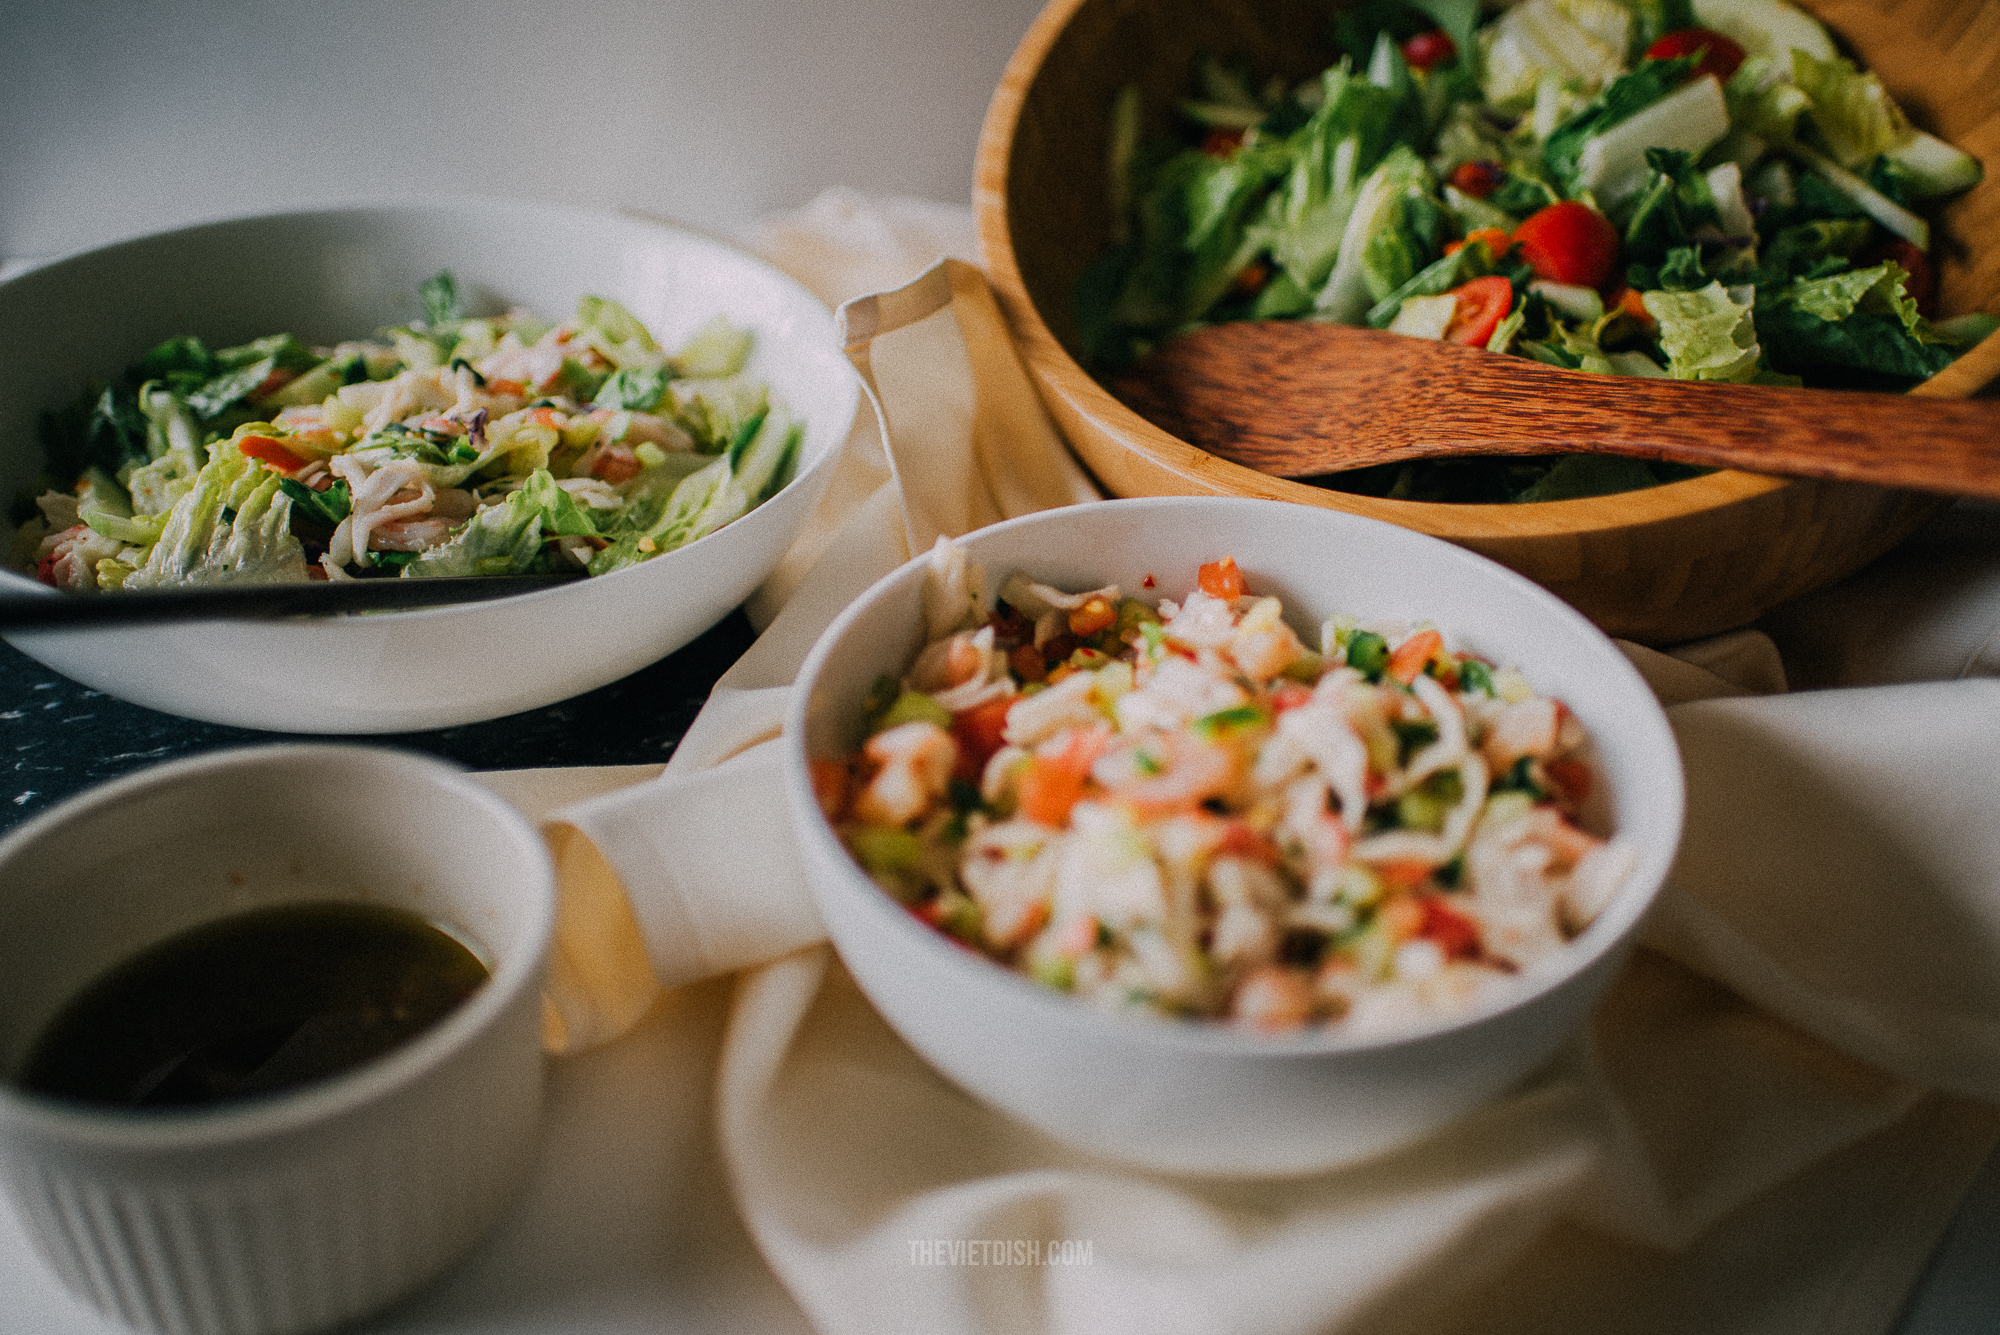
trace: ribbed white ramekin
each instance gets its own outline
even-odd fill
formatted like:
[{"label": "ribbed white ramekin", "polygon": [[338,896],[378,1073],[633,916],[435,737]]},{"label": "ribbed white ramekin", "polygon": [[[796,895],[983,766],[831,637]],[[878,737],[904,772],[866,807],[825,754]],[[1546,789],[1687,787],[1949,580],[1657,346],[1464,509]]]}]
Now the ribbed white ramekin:
[{"label": "ribbed white ramekin", "polygon": [[[540,990],[553,919],[554,883],[538,833],[519,813],[448,765],[403,753],[347,746],[280,746],[221,753],[159,767],[96,789],[23,826],[0,845],[0,1076],[0,1173],[36,1247],[71,1290],[124,1323],[173,1335],[275,1335],[324,1329],[383,1306],[437,1274],[492,1226],[524,1179],[535,1154],[541,1102]],[[405,906],[451,928],[481,951],[493,975],[469,1001],[427,1033],[354,1072],[270,1098],[190,1112],[113,1111],[26,1095],[10,1081],[52,1010],[105,968],[182,927],[248,907],[332,896]]]}]

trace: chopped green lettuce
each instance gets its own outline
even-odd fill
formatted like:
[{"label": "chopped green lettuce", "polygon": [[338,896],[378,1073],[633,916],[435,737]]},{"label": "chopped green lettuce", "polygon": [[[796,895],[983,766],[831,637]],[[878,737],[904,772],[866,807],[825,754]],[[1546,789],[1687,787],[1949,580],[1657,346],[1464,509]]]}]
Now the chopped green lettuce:
[{"label": "chopped green lettuce", "polygon": [[244,581],[291,582],[307,579],[303,547],[290,531],[290,500],[282,493],[279,476],[260,467],[223,441],[167,515],[144,563],[124,580],[124,586],[135,588]]},{"label": "chopped green lettuce", "polygon": [[1753,313],[1754,293],[1745,289],[1741,300],[1718,282],[1711,282],[1707,287],[1687,292],[1648,291],[1642,298],[1646,310],[1659,325],[1659,341],[1669,360],[1666,369],[1671,378],[1746,383],[1757,377],[1760,351]]},{"label": "chopped green lettuce", "polygon": [[576,320],[581,338],[601,353],[618,368],[659,366],[665,363],[666,355],[642,323],[621,304],[609,298],[586,296],[579,300],[576,310]]},{"label": "chopped green lettuce", "polygon": [[694,440],[698,452],[713,454],[726,449],[747,430],[753,433],[769,409],[768,389],[764,382],[739,375],[710,379],[673,381],[667,401],[672,419]]},{"label": "chopped green lettuce", "polygon": [[477,512],[446,542],[421,553],[401,569],[403,578],[524,574],[533,568],[542,549],[542,507],[523,490],[511,494],[505,503],[489,506]]},{"label": "chopped green lettuce", "polygon": [[1838,380],[1844,372],[1862,372],[1906,382],[1926,378],[1951,363],[1957,352],[1950,340],[1934,331],[1918,311],[1907,290],[1907,273],[1891,261],[1873,267],[1796,280],[1759,300],[1756,321],[1760,340],[1766,345],[1771,364],[1780,371],[1805,377]]},{"label": "chopped green lettuce", "polygon": [[1833,159],[1851,170],[1905,142],[1912,134],[1907,122],[1874,73],[1863,74],[1847,59],[1819,60],[1797,49],[1791,53],[1791,81],[1808,98],[1811,124]]},{"label": "chopped green lettuce", "polygon": [[600,385],[593,400],[594,406],[620,410],[652,411],[657,407],[667,392],[669,376],[663,367],[635,367],[617,371]]},{"label": "chopped green lettuce", "polygon": [[598,528],[589,511],[578,505],[569,492],[562,488],[547,469],[536,469],[525,484],[510,497],[510,504],[518,499],[521,504],[535,507],[540,515],[542,530],[545,534],[565,536],[596,536]]},{"label": "chopped green lettuce", "polygon": [[681,378],[711,378],[736,375],[743,371],[751,353],[754,337],[749,330],[737,327],[724,316],[717,316],[692,335],[672,357],[674,374]]},{"label": "chopped green lettuce", "polygon": [[[1315,307],[1324,317],[1343,323],[1362,323],[1372,306],[1389,296],[1397,284],[1415,275],[1421,242],[1411,225],[1427,206],[1435,207],[1428,166],[1408,148],[1398,144],[1364,181],[1343,232],[1333,270],[1315,298]],[[1377,241],[1387,233],[1390,240]]]}]

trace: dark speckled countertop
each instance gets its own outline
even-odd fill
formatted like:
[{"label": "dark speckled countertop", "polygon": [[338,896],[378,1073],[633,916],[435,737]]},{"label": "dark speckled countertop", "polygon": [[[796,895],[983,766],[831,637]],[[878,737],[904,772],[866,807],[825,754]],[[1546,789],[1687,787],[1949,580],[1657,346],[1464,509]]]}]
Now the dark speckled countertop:
[{"label": "dark speckled countertop", "polygon": [[722,672],[748,648],[755,634],[740,610],[682,649],[614,683],[540,709],[446,729],[379,735],[311,735],[267,732],[193,721],[130,704],[72,681],[0,640],[0,832],[86,788],[166,760],[229,747],[295,740],[337,741],[398,747],[442,757],[476,770],[569,766],[662,763],[670,756]]}]

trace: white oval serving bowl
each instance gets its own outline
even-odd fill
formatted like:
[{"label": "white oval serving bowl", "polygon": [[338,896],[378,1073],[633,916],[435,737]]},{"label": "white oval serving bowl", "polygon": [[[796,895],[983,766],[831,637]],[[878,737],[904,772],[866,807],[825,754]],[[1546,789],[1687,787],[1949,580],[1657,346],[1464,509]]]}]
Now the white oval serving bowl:
[{"label": "white oval serving bowl", "polygon": [[[448,269],[474,311],[520,305],[550,320],[567,319],[585,293],[619,299],[670,347],[720,313],[757,334],[750,368],[807,428],[796,479],[760,508],[698,542],[619,572],[504,600],[390,614],[8,633],[22,651],[79,682],[140,705],[210,722],[292,732],[378,733],[444,727],[536,708],[609,683],[682,646],[739,605],[771,571],[821,497],[858,405],[858,383],[839,346],[830,310],[803,287],[764,262],[722,242],[664,222],[538,203],[469,200],[356,207],[239,218],[149,236],[76,255],[0,282],[0,495],[11,499],[33,481],[39,464],[37,415],[71,401],[92,378],[111,380],[163,338],[193,332],[216,347],[283,330],[324,345],[420,316],[419,283]],[[0,570],[0,590],[32,591],[26,575]]]},{"label": "white oval serving bowl", "polygon": [[[28,822],[0,842],[0,1175],[37,1250],[77,1295],[126,1324],[174,1335],[268,1335],[322,1329],[382,1307],[437,1274],[488,1231],[523,1184],[537,1152],[542,1101],[541,990],[554,922],[554,876],[537,830],[523,815],[453,766],[411,753],[339,745],[279,745],[220,752],[158,766],[93,789]],[[13,1082],[29,1047],[59,1006],[107,969],[180,930],[246,909],[329,898],[406,908],[452,931],[484,958],[492,976],[435,1026],[359,1068],[266,1097],[189,1110],[103,1108],[25,1093]]]},{"label": "white oval serving bowl", "polygon": [[1046,988],[952,942],[915,918],[876,886],[848,853],[814,801],[807,760],[851,754],[860,744],[862,699],[879,674],[902,675],[922,645],[926,556],[907,564],[864,593],[821,637],[798,678],[786,726],[787,787],[815,901],[842,959],[874,1006],[923,1057],[970,1092],[1075,1148],[1156,1170],[1232,1175],[1295,1173],[1351,1162],[1419,1138],[1488,1100],[1531,1072],[1574,1035],[1620,961],[1672,862],[1680,835],[1684,795],[1678,750],[1658,701],[1613,643],[1562,601],[1500,565],[1426,535],[1336,511],[1243,498],[1168,497],[1102,502],[1026,516],[959,540],[993,591],[1017,568],[1059,588],[1084,589],[1114,582],[1138,597],[1184,596],[1200,563],[1233,554],[1254,593],[1278,594],[1294,627],[1312,633],[1328,614],[1435,622],[1452,646],[1520,666],[1538,692],[1564,700],[1592,735],[1598,772],[1590,817],[1636,843],[1637,865],[1613,903],[1559,955],[1521,974],[1493,1007],[1386,1039],[1346,1038],[1336,1029],[1273,1038],[1208,1024],[1108,1012]]}]

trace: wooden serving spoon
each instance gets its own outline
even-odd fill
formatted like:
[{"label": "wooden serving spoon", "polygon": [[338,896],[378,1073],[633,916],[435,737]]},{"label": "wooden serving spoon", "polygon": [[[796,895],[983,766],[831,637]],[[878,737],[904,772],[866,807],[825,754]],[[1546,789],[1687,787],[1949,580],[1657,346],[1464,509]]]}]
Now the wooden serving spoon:
[{"label": "wooden serving spoon", "polygon": [[1723,385],[1567,371],[1523,358],[1375,330],[1307,321],[1269,321],[1212,325],[1173,339],[1144,358],[1110,386],[1119,397],[1154,424],[1212,453],[1281,477],[1310,477],[1417,457],[1599,452],[1788,476],[1836,479],[2000,501],[2000,401],[1963,399],[2000,369],[2000,333],[1989,337],[1912,394]]}]

